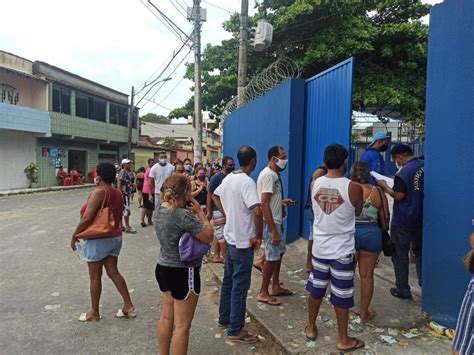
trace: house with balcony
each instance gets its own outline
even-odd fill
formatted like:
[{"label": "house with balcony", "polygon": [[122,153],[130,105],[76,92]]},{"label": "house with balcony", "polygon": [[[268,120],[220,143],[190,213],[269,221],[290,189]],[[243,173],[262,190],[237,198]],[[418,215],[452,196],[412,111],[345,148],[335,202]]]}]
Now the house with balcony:
[{"label": "house with balcony", "polygon": [[0,190],[24,188],[29,187],[29,182],[24,171],[25,167],[32,162],[36,162],[36,150],[37,138],[48,136],[50,132],[50,116],[48,110],[48,82],[43,78],[33,75],[33,62],[23,58],[4,52],[0,52],[0,152],[3,174],[0,180]]},{"label": "house with balcony", "polygon": [[[100,162],[116,162],[126,155],[128,139],[128,95],[47,63],[39,61],[32,62],[14,55],[0,51],[0,85],[8,85],[17,89],[19,99],[6,102],[7,110],[25,110],[25,107],[42,110],[48,117],[41,132],[34,132],[35,147],[26,149],[31,159],[39,165],[39,186],[52,186],[57,185],[56,177],[59,166],[63,166],[67,170],[75,169],[85,176]],[[22,140],[11,140],[6,144],[2,138],[0,149],[1,154],[8,149],[17,149]],[[12,75],[16,78],[26,78],[35,83],[35,90],[23,87],[18,79],[12,83]],[[136,143],[138,139],[137,122],[132,122],[132,142]],[[34,127],[32,116],[26,113],[23,117],[26,126]],[[2,129],[2,117],[0,112],[0,129]],[[12,118],[10,112],[10,120],[19,121],[16,117]],[[13,188],[13,186],[7,186],[3,188]],[[42,90],[36,88],[41,86]]]}]

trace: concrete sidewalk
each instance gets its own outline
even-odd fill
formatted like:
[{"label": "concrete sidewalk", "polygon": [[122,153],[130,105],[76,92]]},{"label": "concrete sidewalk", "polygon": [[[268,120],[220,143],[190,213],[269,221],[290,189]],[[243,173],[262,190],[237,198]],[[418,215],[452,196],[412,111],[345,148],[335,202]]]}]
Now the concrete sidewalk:
[{"label": "concrete sidewalk", "polygon": [[[389,290],[393,285],[394,276],[391,268],[389,259],[383,257],[376,271],[374,296],[372,306],[378,314],[370,324],[361,324],[360,319],[357,315],[359,300],[359,280],[356,278],[356,307],[351,311],[350,335],[358,337],[366,343],[366,347],[357,353],[364,354],[417,354],[424,353],[428,354],[449,353],[451,348],[449,339],[444,337],[437,337],[430,333],[424,325],[427,319],[425,314],[421,310],[420,290],[418,286],[413,289],[414,301],[406,301],[395,298],[390,295]],[[332,353],[337,352],[336,346],[337,340],[337,327],[335,315],[329,300],[325,299],[321,308],[317,323],[319,333],[316,342],[308,342],[305,337],[304,332],[307,316],[307,293],[305,289],[307,275],[304,269],[305,265],[307,241],[302,239],[290,244],[284,258],[281,273],[281,278],[285,287],[297,293],[292,296],[278,298],[282,301],[282,306],[270,306],[256,301],[256,297],[260,288],[261,276],[259,271],[253,269],[251,288],[248,296],[247,311],[257,322],[261,323],[284,348],[289,353],[295,354],[310,353]],[[217,277],[222,281],[223,273],[223,264],[208,264]],[[409,281],[414,286],[416,281],[412,276]],[[410,270],[411,275],[415,276],[414,270]]]},{"label": "concrete sidewalk", "polygon": [[56,191],[71,190],[94,187],[96,185],[87,183],[87,184],[67,186],[53,186],[49,187],[31,188],[16,189],[6,190],[0,190],[0,197],[6,196],[17,195],[31,194],[35,193],[48,192]]}]

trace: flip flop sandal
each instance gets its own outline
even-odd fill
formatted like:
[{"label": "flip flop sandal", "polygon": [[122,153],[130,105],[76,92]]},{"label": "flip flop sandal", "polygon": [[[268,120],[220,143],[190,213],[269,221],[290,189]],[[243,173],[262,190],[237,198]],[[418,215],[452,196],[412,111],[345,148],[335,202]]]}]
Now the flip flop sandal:
[{"label": "flip flop sandal", "polygon": [[263,273],[263,268],[257,265],[253,264],[253,267],[262,273]]},{"label": "flip flop sandal", "polygon": [[257,299],[258,302],[267,304],[271,306],[280,306],[281,304],[281,302],[275,298],[273,297],[263,300],[264,299]]},{"label": "flip flop sandal", "polygon": [[338,351],[345,353],[353,352],[354,351],[365,347],[365,343],[362,341],[356,338],[355,337],[356,343],[353,347],[345,349],[340,349],[342,348],[337,347]]},{"label": "flip flop sandal", "polygon": [[100,320],[101,318],[102,320],[102,316],[99,316],[99,319],[89,319],[88,321],[87,317],[87,313],[81,313],[78,319],[78,321],[83,322],[96,322]]},{"label": "flip flop sandal", "polygon": [[308,336],[307,334],[307,330],[308,326],[305,326],[305,335],[307,340],[310,341],[315,341],[317,337],[317,327],[316,329],[315,336],[313,337]]},{"label": "flip flop sandal", "polygon": [[218,323],[218,328],[223,329],[225,329],[229,327],[229,323],[225,324],[222,324]]},{"label": "flip flop sandal", "polygon": [[253,344],[259,341],[258,337],[250,334],[247,332],[244,333],[239,336],[228,336],[228,338],[231,342],[235,342],[249,344]]},{"label": "flip flop sandal", "polygon": [[141,224],[141,226],[145,228],[146,226],[147,228],[147,224],[144,222],[139,223]]},{"label": "flip flop sandal", "polygon": [[291,296],[295,294],[294,292],[288,289],[283,289],[283,290],[275,294],[271,294],[271,296],[276,297],[282,297]]},{"label": "flip flop sandal", "polygon": [[128,318],[126,319],[135,318],[137,315],[136,310],[129,311],[128,313],[124,313],[122,309],[118,309],[117,314],[116,312],[115,317],[120,318]]}]

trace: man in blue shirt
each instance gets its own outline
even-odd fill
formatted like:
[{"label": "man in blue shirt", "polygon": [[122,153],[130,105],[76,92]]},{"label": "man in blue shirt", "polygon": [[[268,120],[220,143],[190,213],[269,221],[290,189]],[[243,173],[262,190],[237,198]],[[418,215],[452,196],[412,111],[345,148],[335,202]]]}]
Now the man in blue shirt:
[{"label": "man in blue shirt", "polygon": [[214,192],[228,174],[234,171],[234,161],[230,156],[225,156],[222,161],[222,170],[213,175],[210,180],[208,187],[207,202],[207,216],[210,221],[212,219],[214,230],[215,240],[213,244],[213,249],[214,253],[213,262],[224,262],[226,255],[226,247],[223,233],[225,222],[225,218],[213,202],[212,197]]},{"label": "man in blue shirt", "polygon": [[[373,171],[383,175],[385,175],[385,166],[384,159],[381,153],[387,151],[390,140],[390,137],[387,132],[377,132],[373,137],[370,146],[362,156],[360,161],[366,162],[369,166],[371,171]],[[370,181],[372,185],[377,185],[376,180],[372,177]]]},{"label": "man in blue shirt", "polygon": [[396,144],[391,151],[391,157],[399,169],[394,179],[394,185],[391,189],[384,180],[379,180],[378,185],[382,187],[384,191],[394,198],[393,215],[391,225],[391,238],[395,249],[392,258],[396,279],[396,288],[392,288],[390,291],[393,296],[402,299],[411,299],[412,297],[408,282],[409,266],[409,255],[410,246],[416,258],[416,270],[419,284],[421,287],[422,241],[423,210],[424,188],[424,161],[414,157],[413,151],[410,146],[402,144]]}]

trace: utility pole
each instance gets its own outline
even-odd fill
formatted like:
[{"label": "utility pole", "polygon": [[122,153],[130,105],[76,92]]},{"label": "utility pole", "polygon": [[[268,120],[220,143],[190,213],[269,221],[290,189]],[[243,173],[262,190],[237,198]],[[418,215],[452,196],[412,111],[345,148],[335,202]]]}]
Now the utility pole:
[{"label": "utility pole", "polygon": [[131,94],[131,99],[130,108],[128,112],[128,149],[127,158],[129,159],[131,158],[132,144],[132,132],[134,113],[134,99],[135,91],[134,93],[134,88],[132,85]]},{"label": "utility pole", "polygon": [[239,54],[238,73],[238,92],[237,90],[238,98],[237,103],[238,107],[243,106],[244,102],[244,90],[246,85],[247,67],[247,51],[248,29],[248,0],[241,0],[240,26]]},{"label": "utility pole", "polygon": [[202,162],[202,123],[201,100],[201,13],[200,0],[193,0],[193,10],[192,10],[194,26],[194,54],[195,58],[194,67],[194,122],[196,134],[194,153],[194,158],[195,162]]}]

